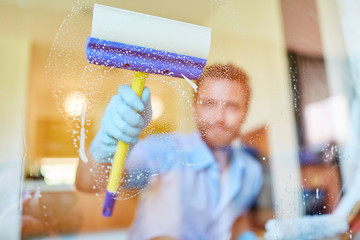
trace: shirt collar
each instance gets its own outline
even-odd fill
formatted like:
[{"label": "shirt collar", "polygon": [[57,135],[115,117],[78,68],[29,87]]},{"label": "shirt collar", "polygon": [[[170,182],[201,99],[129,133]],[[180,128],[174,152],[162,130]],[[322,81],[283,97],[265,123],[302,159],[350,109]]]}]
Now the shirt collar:
[{"label": "shirt collar", "polygon": [[[190,141],[188,141],[189,153],[191,156],[186,164],[190,167],[197,171],[202,170],[214,164],[217,164],[216,160],[213,155],[212,152],[208,146],[203,140],[199,131],[197,131],[190,135]],[[241,149],[241,147],[231,148],[229,167],[232,174],[241,173],[244,167],[244,160],[242,155],[244,154]]]},{"label": "shirt collar", "polygon": [[189,146],[191,150],[189,151],[191,162],[191,163],[187,165],[190,166],[195,170],[199,171],[211,166],[211,165],[216,164],[216,161],[211,151],[207,145],[203,140],[201,137],[200,132],[196,132],[192,134],[191,135],[191,140],[189,141],[191,145]]}]

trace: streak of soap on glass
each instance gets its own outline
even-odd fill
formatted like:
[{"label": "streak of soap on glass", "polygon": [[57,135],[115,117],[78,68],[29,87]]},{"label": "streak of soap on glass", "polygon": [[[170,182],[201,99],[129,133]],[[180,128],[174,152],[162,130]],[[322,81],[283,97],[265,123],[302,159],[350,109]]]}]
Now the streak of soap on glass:
[{"label": "streak of soap on glass", "polygon": [[[1,79],[14,79],[10,89],[2,80],[0,85],[1,111],[5,117],[2,127],[2,151],[0,180],[15,184],[10,187],[1,186],[0,205],[0,236],[9,239],[304,239],[359,239],[359,219],[357,206],[359,185],[358,154],[359,131],[358,120],[358,76],[359,71],[357,33],[359,3],[350,0],[268,1],[203,0],[197,1],[106,1],[20,1],[9,3],[0,0],[0,66],[5,66],[0,72]],[[113,165],[94,161],[90,147],[96,135],[103,127],[112,98],[123,91],[120,86],[132,83],[133,71],[88,64],[85,54],[85,39],[91,35],[94,3],[212,28],[210,50],[206,65],[227,64],[240,68],[248,79],[249,89],[241,92],[240,96],[249,96],[249,103],[242,106],[241,110],[230,100],[236,91],[230,70],[220,77],[226,82],[204,81],[194,92],[195,81],[150,74],[146,82],[151,94],[152,119],[131,148],[113,214],[109,219],[101,215],[106,185]],[[240,129],[228,122],[234,108],[236,113],[247,111],[247,117],[242,117]],[[88,179],[86,189],[79,188],[79,165],[85,166]],[[229,135],[233,141],[225,147],[213,147]],[[146,166],[136,156],[142,156],[147,153]],[[199,132],[198,138],[187,138],[195,132]]]}]

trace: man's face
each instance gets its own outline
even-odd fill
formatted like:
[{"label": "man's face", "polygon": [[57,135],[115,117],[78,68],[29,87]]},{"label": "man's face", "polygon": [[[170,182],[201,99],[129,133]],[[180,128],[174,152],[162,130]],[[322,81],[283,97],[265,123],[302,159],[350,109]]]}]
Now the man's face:
[{"label": "man's face", "polygon": [[229,145],[240,133],[240,129],[244,121],[247,114],[247,107],[248,109],[246,98],[247,95],[244,88],[241,83],[224,79],[213,78],[209,78],[199,86],[197,96],[194,107],[195,107],[195,117],[197,125],[201,133],[203,140],[211,147],[220,147]]}]

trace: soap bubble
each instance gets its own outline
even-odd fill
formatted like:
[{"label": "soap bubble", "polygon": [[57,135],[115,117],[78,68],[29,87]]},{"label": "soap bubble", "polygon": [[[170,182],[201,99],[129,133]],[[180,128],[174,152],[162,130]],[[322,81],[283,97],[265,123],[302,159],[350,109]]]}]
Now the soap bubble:
[{"label": "soap bubble", "polygon": [[[47,67],[47,75],[52,84],[52,92],[57,104],[72,137],[73,146],[78,150],[80,158],[84,161],[88,161],[85,150],[90,144],[100,126],[101,119],[106,106],[110,100],[117,92],[118,87],[123,84],[131,84],[133,76],[133,71],[97,65],[88,63],[85,54],[85,44],[87,37],[91,35],[93,1],[78,1],[69,14],[62,23],[57,33],[52,45]],[[140,138],[156,134],[164,134],[172,132],[191,132],[194,128],[191,111],[193,90],[189,83],[183,79],[167,77],[160,75],[150,75],[147,79],[146,86],[150,88],[156,104],[154,111],[161,111],[141,134]],[[100,163],[89,168],[91,173],[96,179],[96,190],[103,190],[107,182],[111,166],[104,170]],[[129,191],[118,193],[118,199],[128,199],[137,195],[146,188],[146,183],[139,188]],[[122,176],[122,182],[133,182],[125,171]],[[156,175],[144,175],[140,176],[149,180]]]}]

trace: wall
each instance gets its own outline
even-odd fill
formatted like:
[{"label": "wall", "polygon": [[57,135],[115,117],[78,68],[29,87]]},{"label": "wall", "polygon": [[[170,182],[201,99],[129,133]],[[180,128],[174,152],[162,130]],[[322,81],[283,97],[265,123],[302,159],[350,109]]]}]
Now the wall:
[{"label": "wall", "polygon": [[21,218],[20,205],[21,207],[19,196],[21,196],[20,189],[20,180],[22,176],[22,171],[23,159],[26,154],[26,141],[25,137],[28,76],[29,66],[30,44],[29,39],[24,39],[9,37],[0,37],[0,113],[1,117],[0,132],[0,180],[1,184],[0,205],[0,230],[2,238],[7,239],[18,239]]}]

